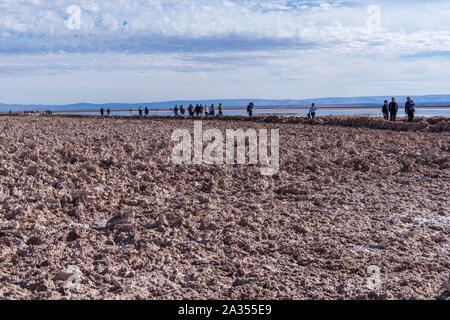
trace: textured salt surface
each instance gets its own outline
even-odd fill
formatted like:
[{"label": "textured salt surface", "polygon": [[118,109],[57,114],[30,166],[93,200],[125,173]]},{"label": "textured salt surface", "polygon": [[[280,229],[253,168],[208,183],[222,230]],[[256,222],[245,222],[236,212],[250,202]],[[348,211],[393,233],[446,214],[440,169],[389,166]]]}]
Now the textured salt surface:
[{"label": "textured salt surface", "polygon": [[[37,118],[0,118],[0,299],[59,299],[64,298],[105,299],[297,299],[414,298],[423,299],[446,298],[449,276],[450,140],[447,120],[431,120],[425,123],[386,125],[376,120],[366,123],[368,127],[386,129],[351,128],[362,124],[355,120],[324,119],[317,123],[278,123],[274,117],[255,122],[234,120],[204,122],[204,128],[280,128],[280,173],[272,177],[262,177],[257,166],[175,166],[170,161],[172,130],[179,127],[193,129],[192,121],[168,120]],[[375,264],[381,269],[382,289],[374,295],[366,288],[367,267]],[[80,267],[81,284],[73,293],[67,288],[68,267],[73,265]]]}]

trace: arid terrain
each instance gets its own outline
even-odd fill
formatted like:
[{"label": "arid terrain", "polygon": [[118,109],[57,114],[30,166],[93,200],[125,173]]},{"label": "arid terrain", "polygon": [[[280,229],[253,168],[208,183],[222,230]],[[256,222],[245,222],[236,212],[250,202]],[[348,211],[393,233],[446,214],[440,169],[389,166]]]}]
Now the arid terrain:
[{"label": "arid terrain", "polygon": [[[261,117],[251,121],[240,117],[203,121],[203,127],[225,129],[280,128],[280,172],[273,176],[261,176],[258,165],[173,165],[170,159],[172,149],[171,134],[177,128],[194,129],[192,120],[168,119],[110,119],[74,117],[0,117],[0,299],[448,299],[450,261],[450,118],[419,119],[414,123],[390,123],[380,119],[358,118],[320,118],[316,120]],[[367,286],[369,265],[380,268],[381,289],[372,292]],[[79,267],[79,283],[74,278],[71,266]]]}]

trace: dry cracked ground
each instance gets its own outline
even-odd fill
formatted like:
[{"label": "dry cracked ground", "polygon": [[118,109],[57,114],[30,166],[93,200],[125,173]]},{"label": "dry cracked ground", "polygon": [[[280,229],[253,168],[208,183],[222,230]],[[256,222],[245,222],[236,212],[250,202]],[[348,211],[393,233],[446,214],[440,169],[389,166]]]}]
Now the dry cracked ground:
[{"label": "dry cracked ground", "polygon": [[[0,299],[448,299],[449,281],[450,132],[402,131],[269,121],[203,121],[204,128],[230,129],[235,128],[280,128],[280,172],[273,176],[261,176],[258,166],[173,165],[170,160],[172,131],[176,128],[186,128],[193,132],[193,122],[173,119],[119,119],[20,117],[0,117]],[[367,287],[369,265],[380,269],[381,286],[376,292]]]}]

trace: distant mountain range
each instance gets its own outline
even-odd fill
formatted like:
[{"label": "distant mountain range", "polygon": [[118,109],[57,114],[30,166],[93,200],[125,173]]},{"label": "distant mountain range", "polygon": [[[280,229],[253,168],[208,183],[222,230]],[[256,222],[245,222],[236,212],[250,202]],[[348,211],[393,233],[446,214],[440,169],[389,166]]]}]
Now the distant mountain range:
[{"label": "distant mountain range", "polygon": [[[182,105],[187,106],[190,104],[201,104],[206,105],[222,103],[226,107],[246,107],[250,101],[254,102],[256,108],[261,107],[292,107],[307,106],[314,102],[320,106],[345,106],[366,107],[381,106],[386,98],[389,100],[391,96],[374,96],[370,97],[359,97],[306,99],[296,100],[242,99],[204,100],[193,101],[187,100],[156,102],[128,103],[109,103],[103,104],[81,103],[65,105],[24,105],[16,104],[14,105],[0,104],[0,112],[33,110],[44,111],[42,110],[65,111],[88,111],[97,110],[102,107],[106,109],[117,110],[123,110],[136,109],[140,106],[152,109],[169,109],[176,105]],[[417,106],[450,106],[450,95],[427,95],[423,96],[412,96]],[[394,96],[401,106],[406,100],[406,96]]]}]

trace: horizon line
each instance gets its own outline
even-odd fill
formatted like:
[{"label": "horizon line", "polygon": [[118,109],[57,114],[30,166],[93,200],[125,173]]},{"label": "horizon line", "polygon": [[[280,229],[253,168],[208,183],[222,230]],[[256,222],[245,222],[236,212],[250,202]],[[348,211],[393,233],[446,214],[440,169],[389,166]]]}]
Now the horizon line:
[{"label": "horizon line", "polygon": [[184,99],[164,100],[158,101],[136,102],[102,102],[98,103],[90,102],[82,102],[66,103],[54,104],[32,103],[6,103],[0,102],[0,107],[3,106],[59,106],[84,105],[96,105],[121,104],[127,105],[128,104],[146,104],[169,103],[183,102],[220,101],[225,101],[248,100],[249,102],[258,100],[261,101],[304,101],[309,100],[312,102],[319,100],[330,99],[350,99],[363,98],[400,97],[415,97],[446,96],[450,96],[450,92],[449,94],[435,94],[413,95],[407,95],[403,94],[399,95],[384,95],[362,96],[334,96],[314,98],[273,98],[275,99],[267,98],[229,98],[221,99],[217,98],[195,99]]}]

